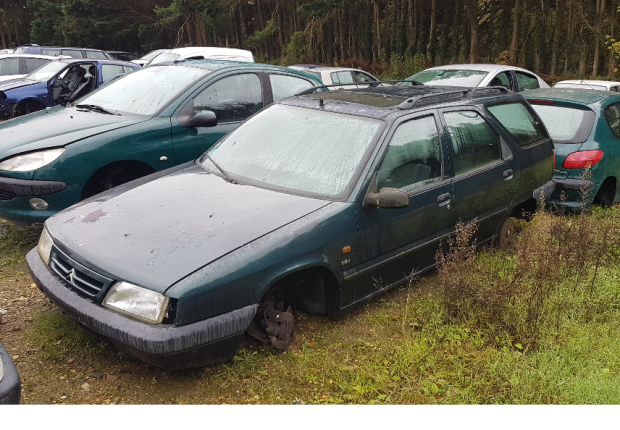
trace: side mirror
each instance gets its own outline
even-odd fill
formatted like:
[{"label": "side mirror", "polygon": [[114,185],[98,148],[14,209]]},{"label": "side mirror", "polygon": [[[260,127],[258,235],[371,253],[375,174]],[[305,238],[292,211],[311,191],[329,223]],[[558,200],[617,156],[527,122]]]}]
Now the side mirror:
[{"label": "side mirror", "polygon": [[406,208],[409,204],[409,197],[407,193],[400,189],[384,187],[377,193],[368,193],[364,200],[364,207],[369,209],[376,208],[383,208],[387,209],[396,208]]},{"label": "side mirror", "polygon": [[205,110],[197,113],[187,119],[188,124],[193,127],[213,127],[217,125],[218,121],[216,114],[214,112]]}]

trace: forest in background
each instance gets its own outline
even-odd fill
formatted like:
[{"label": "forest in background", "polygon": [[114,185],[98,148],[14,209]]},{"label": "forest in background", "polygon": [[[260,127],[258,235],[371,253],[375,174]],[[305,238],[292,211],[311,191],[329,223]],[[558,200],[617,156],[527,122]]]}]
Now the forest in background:
[{"label": "forest in background", "polygon": [[188,46],[218,46],[239,47],[253,51],[258,61],[280,64],[308,63],[359,67],[386,77],[402,77],[430,66],[454,63],[496,63],[517,65],[551,77],[613,77],[618,74],[618,59],[620,55],[620,0],[123,0],[0,0],[0,47],[12,47],[26,43],[86,47],[144,53],[152,49]]}]

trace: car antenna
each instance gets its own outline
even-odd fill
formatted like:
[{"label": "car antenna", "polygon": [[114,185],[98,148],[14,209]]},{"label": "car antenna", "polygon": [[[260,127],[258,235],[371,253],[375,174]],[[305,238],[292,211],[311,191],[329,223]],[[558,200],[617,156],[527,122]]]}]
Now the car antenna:
[{"label": "car antenna", "polygon": [[323,107],[325,106],[324,103],[323,98],[320,98],[319,101],[319,107]]}]

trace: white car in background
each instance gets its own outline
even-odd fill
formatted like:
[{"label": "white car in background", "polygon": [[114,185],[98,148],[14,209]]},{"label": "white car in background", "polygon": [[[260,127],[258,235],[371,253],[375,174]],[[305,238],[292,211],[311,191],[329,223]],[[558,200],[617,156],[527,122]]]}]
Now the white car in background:
[{"label": "white car in background", "polygon": [[0,50],[0,55],[11,54],[14,52],[14,49],[4,49]]},{"label": "white car in background", "polygon": [[620,82],[609,81],[593,80],[566,80],[558,82],[554,86],[554,88],[570,88],[585,89],[607,91],[620,92]]},{"label": "white car in background", "polygon": [[60,58],[72,58],[65,56],[56,56],[32,54],[7,54],[3,55],[0,55],[0,81],[4,81],[14,79],[21,78],[42,66],[52,61],[58,60]]},{"label": "white car in background", "polygon": [[[532,89],[545,88],[549,88],[549,85],[540,77],[528,70],[512,66],[491,64],[459,64],[455,65],[449,65],[430,68],[410,76],[407,80],[412,80],[420,82],[426,85],[443,86],[476,87],[499,86],[504,87],[515,92],[519,92]],[[398,85],[411,85],[406,83],[402,83]]]},{"label": "white car in background", "polygon": [[171,50],[169,49],[157,49],[159,50],[155,50],[151,51],[137,60],[133,60],[130,62],[132,62],[139,65],[143,67],[149,62],[160,54],[169,52]]},{"label": "white car in background", "polygon": [[[379,80],[367,72],[357,69],[352,68],[332,67],[317,65],[307,65],[301,64],[288,66],[289,68],[313,74],[319,77],[322,81],[324,85],[350,84],[361,83],[371,83]],[[341,88],[352,88],[351,84],[344,87],[330,87],[329,90],[337,90]],[[360,86],[363,88],[367,86]]]},{"label": "white car in background", "polygon": [[188,47],[172,49],[167,52],[159,54],[144,66],[145,67],[165,62],[171,62],[196,59],[227,60],[229,61],[254,62],[254,58],[252,52],[234,48],[212,47]]}]

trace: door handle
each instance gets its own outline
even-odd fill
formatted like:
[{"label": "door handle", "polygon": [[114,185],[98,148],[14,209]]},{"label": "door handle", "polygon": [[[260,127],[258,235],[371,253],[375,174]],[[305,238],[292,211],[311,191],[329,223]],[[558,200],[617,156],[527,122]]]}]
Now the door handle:
[{"label": "door handle", "polygon": [[512,179],[513,175],[513,170],[511,169],[509,169],[503,172],[503,177],[505,180],[509,180]]},{"label": "door handle", "polygon": [[451,197],[450,193],[446,193],[439,195],[437,198],[437,202],[439,206],[444,206],[449,204],[450,202]]}]

